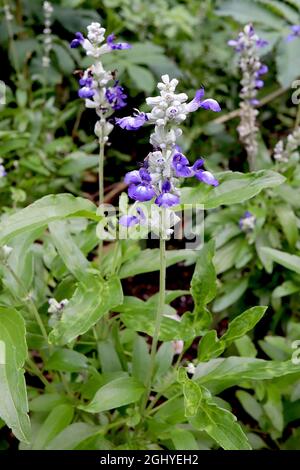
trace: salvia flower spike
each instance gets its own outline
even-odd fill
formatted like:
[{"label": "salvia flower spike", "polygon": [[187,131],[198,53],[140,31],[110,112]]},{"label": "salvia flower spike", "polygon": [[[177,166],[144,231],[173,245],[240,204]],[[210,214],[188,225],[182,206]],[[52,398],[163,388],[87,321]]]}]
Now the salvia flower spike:
[{"label": "salvia flower spike", "polygon": [[[204,160],[199,158],[191,167],[189,160],[181,151],[177,144],[177,140],[182,134],[180,124],[186,120],[188,114],[201,108],[219,112],[221,109],[217,101],[213,99],[204,99],[204,89],[198,90],[194,99],[188,102],[188,96],[184,93],[176,93],[178,79],[170,79],[168,75],[163,75],[157,86],[160,92],[159,96],[146,98],[146,103],[152,110],[148,113],[141,113],[136,111],[134,115],[115,120],[121,128],[129,130],[137,130],[146,123],[154,124],[154,131],[149,138],[154,150],[149,153],[144,161],[142,168],[129,172],[125,177],[125,182],[129,185],[128,194],[133,200],[142,202],[154,200],[155,205],[165,209],[178,205],[180,201],[180,179],[194,176],[201,181],[210,185],[217,186],[218,182],[210,172],[203,170]],[[130,226],[139,223],[139,218],[121,218],[120,224]]]},{"label": "salvia flower spike", "polygon": [[245,147],[247,153],[250,170],[254,170],[257,151],[257,135],[258,129],[256,125],[256,120],[258,113],[256,107],[259,103],[257,96],[258,90],[264,86],[262,76],[268,72],[268,67],[260,62],[259,49],[269,44],[264,40],[259,38],[251,24],[247,24],[236,40],[231,40],[227,43],[239,54],[239,66],[242,73],[240,97],[241,98],[240,107],[241,111],[240,114],[241,120],[238,129],[240,138]]}]

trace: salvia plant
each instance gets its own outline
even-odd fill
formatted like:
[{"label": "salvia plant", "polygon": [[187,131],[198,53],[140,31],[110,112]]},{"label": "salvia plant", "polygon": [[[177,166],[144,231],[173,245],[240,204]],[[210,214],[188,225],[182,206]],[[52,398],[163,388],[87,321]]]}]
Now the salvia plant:
[{"label": "salvia plant", "polygon": [[[203,85],[193,76],[194,58],[184,76],[170,64],[159,46],[118,40],[111,30],[126,36],[107,1],[107,29],[102,26],[99,16],[82,8],[84,25],[79,18],[74,35],[73,18],[66,30],[57,28],[61,15],[67,23],[70,10],[55,3],[41,2],[41,32],[38,53],[24,64],[12,52],[18,52],[19,39],[13,12],[20,18],[20,2],[4,7],[14,70],[1,115],[0,192],[2,207],[0,223],[0,446],[10,443],[22,450],[189,450],[216,449],[235,450],[296,448],[300,430],[293,424],[299,416],[299,265],[299,113],[282,108],[280,118],[290,130],[275,133],[264,143],[259,120],[268,119],[268,112],[257,115],[264,102],[259,94],[268,88],[268,67],[261,60],[260,49],[267,45],[248,23],[236,39],[228,42],[236,50],[241,74],[239,108],[228,115],[226,107],[233,103],[228,87],[211,78],[205,86],[218,100],[207,98]],[[153,14],[161,39],[172,38],[172,53],[182,44],[193,51],[191,29],[199,3],[191,1],[183,20],[181,7],[159,0],[150,5],[139,2],[115,2],[118,13],[139,43],[152,37],[149,24]],[[232,143],[223,126],[233,115],[241,120],[237,130],[248,157],[249,174],[230,170],[224,155]],[[51,76],[55,71],[58,45],[64,48],[63,60],[74,70],[74,102],[69,92],[71,69],[65,74],[67,97],[60,102],[61,81],[55,96]],[[299,39],[297,20],[283,31],[282,47],[294,47]],[[232,32],[224,28],[219,39],[223,45]],[[104,198],[104,164],[106,181],[114,182]],[[37,70],[35,79],[28,73],[36,58]],[[188,228],[197,241],[190,246],[187,242]],[[134,6],[142,14],[134,20],[131,13]],[[187,55],[181,50],[182,64],[187,67]],[[195,205],[196,215],[185,217]],[[57,31],[65,31],[65,38],[58,38]],[[135,32],[137,24],[148,27]],[[155,78],[160,77],[154,97]],[[27,13],[32,4],[24,0]],[[222,52],[230,59],[228,46]],[[210,1],[205,6],[212,16]],[[86,187],[96,187],[92,195]],[[29,31],[24,18],[24,32]],[[137,107],[130,111],[133,100]]]}]

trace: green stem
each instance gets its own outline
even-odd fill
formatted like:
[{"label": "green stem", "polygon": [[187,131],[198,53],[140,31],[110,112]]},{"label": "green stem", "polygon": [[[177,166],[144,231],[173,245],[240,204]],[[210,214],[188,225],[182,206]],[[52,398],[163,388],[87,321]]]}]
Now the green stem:
[{"label": "green stem", "polygon": [[[146,389],[141,405],[141,413],[144,414],[151,391],[151,385],[154,374],[155,366],[155,360],[157,349],[159,337],[161,322],[165,303],[166,283],[166,245],[165,238],[162,236],[160,239],[160,275],[159,298],[158,305],[155,322],[155,326],[152,343],[150,357],[150,362],[148,374],[146,381]],[[162,213],[162,227],[164,227],[164,213]]]},{"label": "green stem", "polygon": [[[102,139],[101,141],[99,138],[99,162],[98,167],[99,189],[99,207],[103,205],[104,203],[104,160],[105,144]],[[103,255],[103,240],[99,240],[99,248],[98,253],[99,261],[101,264],[101,262]]]},{"label": "green stem", "polygon": [[[19,71],[18,60],[15,46],[14,37],[10,22],[6,18],[6,25],[9,38],[11,52],[15,70],[17,74],[18,75],[19,75]],[[4,0],[3,5],[6,6],[6,2]]]},{"label": "green stem", "polygon": [[31,358],[28,357],[26,360],[31,369],[33,374],[37,376],[45,386],[46,387],[47,387],[51,384],[50,383],[44,376],[38,367]]},{"label": "green stem", "polygon": [[294,129],[298,128],[300,124],[300,103],[298,106],[295,122]]}]

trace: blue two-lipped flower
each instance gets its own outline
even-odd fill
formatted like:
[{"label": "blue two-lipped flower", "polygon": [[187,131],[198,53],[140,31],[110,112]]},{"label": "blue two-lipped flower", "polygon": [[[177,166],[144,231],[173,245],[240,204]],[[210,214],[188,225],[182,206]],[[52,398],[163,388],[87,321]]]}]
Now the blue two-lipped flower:
[{"label": "blue two-lipped flower", "polygon": [[118,118],[114,121],[122,128],[128,130],[136,130],[143,126],[148,120],[147,116],[145,113],[141,112],[135,112],[137,113],[132,116],[127,116],[122,118]]},{"label": "blue two-lipped flower", "polygon": [[191,102],[186,105],[188,113],[189,112],[193,112],[201,108],[208,110],[210,110],[216,112],[220,112],[221,108],[219,104],[216,100],[210,98],[206,99],[203,99],[205,94],[204,88],[200,88],[202,89],[197,90],[194,98]]},{"label": "blue two-lipped flower", "polygon": [[300,25],[292,25],[294,26],[290,26],[291,34],[290,34],[286,37],[286,41],[289,42],[293,41],[295,39],[300,37]]}]

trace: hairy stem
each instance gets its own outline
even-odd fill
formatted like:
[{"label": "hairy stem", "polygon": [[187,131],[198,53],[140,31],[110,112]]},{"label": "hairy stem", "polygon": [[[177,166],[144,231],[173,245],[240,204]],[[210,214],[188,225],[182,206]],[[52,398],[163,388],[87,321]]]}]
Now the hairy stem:
[{"label": "hairy stem", "polygon": [[[104,203],[104,162],[105,142],[101,139],[99,139],[99,155],[98,170],[99,192],[99,207],[101,207]],[[98,253],[99,261],[101,264],[101,262],[103,255],[103,240],[99,240],[99,246]]]},{"label": "hairy stem", "polygon": [[[161,235],[160,242],[160,276],[159,293],[159,297],[156,316],[155,322],[155,326],[152,343],[150,357],[150,361],[147,379],[146,382],[146,390],[141,405],[141,409],[142,413],[144,413],[151,391],[151,385],[154,373],[155,365],[155,360],[157,349],[158,342],[163,311],[165,303],[166,283],[166,245],[165,238]],[[164,214],[162,214],[162,222],[164,222]],[[164,223],[162,223],[162,227],[164,227]]]}]

